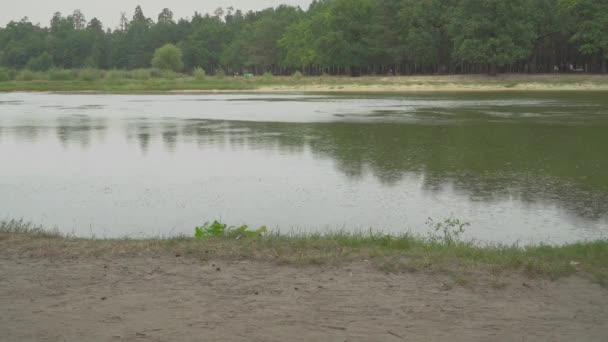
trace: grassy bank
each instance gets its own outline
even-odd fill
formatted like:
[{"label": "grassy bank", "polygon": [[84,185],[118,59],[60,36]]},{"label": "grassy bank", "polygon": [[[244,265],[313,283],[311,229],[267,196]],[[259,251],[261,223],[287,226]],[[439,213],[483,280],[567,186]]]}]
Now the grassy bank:
[{"label": "grassy bank", "polygon": [[608,77],[599,75],[574,74],[566,75],[530,75],[514,74],[491,77],[483,75],[431,76],[405,76],[397,77],[373,76],[356,78],[332,76],[308,77],[301,76],[281,77],[270,75],[247,77],[211,76],[198,76],[148,69],[125,71],[117,70],[105,71],[93,70],[55,70],[37,73],[26,71],[7,73],[4,78],[0,77],[0,91],[63,91],[67,92],[84,91],[114,92],[118,93],[137,92],[200,91],[262,91],[337,92],[397,92],[420,91],[497,91],[536,90],[540,91],[563,90],[608,90]]},{"label": "grassy bank", "polygon": [[561,246],[519,246],[489,245],[481,246],[451,238],[422,238],[407,234],[400,236],[391,236],[379,234],[364,234],[332,233],[320,235],[289,235],[267,234],[263,236],[245,235],[232,231],[202,238],[186,237],[138,240],[124,239],[84,239],[72,238],[18,221],[0,223],[0,241],[1,253],[34,257],[55,258],[84,258],[144,256],[160,256],[164,255],[197,258],[203,260],[217,259],[234,260],[251,260],[302,265],[344,264],[350,262],[367,260],[380,270],[388,272],[413,272],[426,271],[447,273],[463,279],[482,272],[498,277],[513,272],[521,272],[527,276],[555,279],[577,274],[588,278],[608,288],[608,241],[584,242]]}]

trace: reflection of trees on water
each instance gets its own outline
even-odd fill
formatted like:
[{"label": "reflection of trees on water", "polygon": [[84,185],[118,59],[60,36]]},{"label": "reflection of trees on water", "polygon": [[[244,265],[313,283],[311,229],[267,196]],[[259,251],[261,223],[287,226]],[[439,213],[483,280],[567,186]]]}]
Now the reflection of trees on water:
[{"label": "reflection of trees on water", "polygon": [[132,141],[135,137],[143,153],[147,153],[149,149],[150,142],[152,138],[153,123],[149,123],[147,119],[140,119],[128,122],[126,127],[127,137],[128,141]]},{"label": "reflection of trees on water", "polygon": [[21,125],[13,127],[12,130],[14,132],[15,136],[19,141],[23,141],[32,142],[37,140],[40,136],[42,134],[46,131],[46,127],[36,125],[32,124],[33,125]]},{"label": "reflection of trees on water", "polygon": [[[422,177],[426,191],[441,191],[448,187],[468,195],[472,201],[494,201],[511,198],[529,203],[540,202],[554,203],[582,217],[597,219],[608,214],[608,178],[604,175],[608,166],[608,154],[596,146],[608,146],[608,138],[603,127],[500,124],[487,124],[450,126],[332,123],[299,124],[201,121],[184,122],[179,130],[184,140],[193,139],[201,146],[229,146],[233,149],[252,149],[277,150],[288,155],[310,150],[316,158],[328,158],[334,161],[337,169],[349,177],[360,178],[368,172],[387,185],[395,185],[405,177],[413,176]],[[161,134],[169,134],[174,140],[176,130],[172,125],[168,133],[161,127]]]},{"label": "reflection of trees on water", "polygon": [[162,134],[162,139],[168,151],[174,152],[177,144],[177,139],[179,135],[178,130],[178,126],[173,123],[163,123],[161,128]]},{"label": "reflection of trees on water", "polygon": [[99,140],[103,139],[107,126],[105,120],[84,115],[75,115],[57,118],[56,135],[64,147],[72,143],[76,143],[84,147],[90,146],[92,136],[94,133]]},{"label": "reflection of trees on water", "polygon": [[[206,120],[168,120],[159,122],[143,119],[128,121],[126,132],[129,140],[135,139],[144,153],[149,150],[152,141],[160,141],[170,153],[175,151],[180,143],[197,145],[201,149],[212,147],[229,150],[268,150],[286,154],[312,153],[315,158],[332,160],[338,170],[348,177],[358,179],[369,173],[386,185],[397,185],[405,177],[416,177],[422,179],[424,188],[431,193],[450,188],[465,194],[473,201],[494,201],[511,198],[528,203],[553,203],[581,217],[596,219],[608,216],[608,154],[600,147],[608,145],[608,137],[604,126],[565,126],[534,124],[476,124],[441,126],[392,124],[322,123],[290,124],[285,123],[229,122]],[[83,117],[60,118],[56,129],[58,138],[65,144],[77,143],[83,146],[90,144],[92,132],[103,132],[106,128],[104,121]],[[15,134],[33,140],[40,132],[37,126],[15,126]]]},{"label": "reflection of trees on water", "polygon": [[85,147],[89,146],[93,137],[99,140],[103,140],[107,127],[106,121],[101,118],[96,118],[84,115],[72,115],[70,116],[63,116],[51,121],[39,119],[33,120],[28,120],[21,124],[13,126],[4,126],[0,125],[0,135],[8,133],[12,133],[18,141],[36,142],[40,140],[48,134],[54,134],[65,148],[70,144],[75,143]]}]

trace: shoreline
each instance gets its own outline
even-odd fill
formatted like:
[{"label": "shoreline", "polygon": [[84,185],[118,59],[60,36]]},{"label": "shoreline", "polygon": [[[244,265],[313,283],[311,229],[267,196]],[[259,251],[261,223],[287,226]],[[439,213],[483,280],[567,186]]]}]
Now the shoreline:
[{"label": "shoreline", "polygon": [[527,246],[492,244],[479,245],[473,242],[460,240],[457,233],[449,232],[458,227],[448,227],[450,231],[427,237],[406,234],[397,236],[374,233],[339,233],[292,235],[266,233],[266,227],[252,231],[246,226],[232,228],[217,222],[197,229],[195,236],[151,239],[89,239],[66,236],[56,231],[49,231],[31,224],[13,220],[0,223],[0,256],[18,256],[37,259],[68,259],[148,257],[152,258],[174,256],[202,260],[214,259],[218,260],[262,262],[284,265],[342,265],[355,262],[369,262],[376,270],[389,273],[434,272],[442,274],[465,274],[473,272],[520,275],[530,278],[540,278],[556,280],[573,276],[581,277],[608,289],[608,240],[589,241],[553,246],[540,244]]},{"label": "shoreline", "polygon": [[608,92],[608,75],[524,75],[512,74],[493,77],[482,75],[420,76],[375,77],[371,76],[356,78],[333,76],[295,78],[286,76],[266,78],[258,76],[250,79],[225,77],[208,77],[203,80],[197,80],[187,75],[171,79],[145,79],[141,80],[127,79],[118,80],[102,79],[91,81],[78,80],[52,81],[41,79],[29,81],[9,81],[0,83],[0,93],[19,92],[98,93],[143,93],[147,92],[177,94],[238,93],[331,93],[339,94],[374,93],[415,93],[454,92],[558,92],[565,91]]},{"label": "shoreline", "polygon": [[195,341],[202,336],[215,341],[254,340],[266,341],[379,340],[393,341],[422,339],[463,341],[480,340],[524,340],[532,337],[537,340],[600,340],[608,334],[608,296],[607,259],[608,241],[558,247],[540,247],[516,250],[511,247],[475,248],[463,243],[435,244],[405,237],[400,238],[352,236],[287,237],[273,236],[237,239],[227,236],[206,239],[182,238],[160,240],[89,240],[68,238],[42,231],[8,232],[0,231],[0,305],[4,310],[0,317],[4,337],[14,341],[65,340],[174,340]]}]

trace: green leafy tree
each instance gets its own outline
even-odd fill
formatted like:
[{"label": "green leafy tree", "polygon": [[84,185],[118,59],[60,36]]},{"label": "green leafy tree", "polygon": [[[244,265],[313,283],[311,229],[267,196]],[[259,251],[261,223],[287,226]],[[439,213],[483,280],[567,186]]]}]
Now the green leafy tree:
[{"label": "green leafy tree", "polygon": [[258,14],[254,22],[248,27],[248,39],[244,40],[249,64],[261,66],[267,69],[274,69],[281,64],[283,59],[282,52],[278,43],[290,24],[298,21],[300,13],[299,9],[290,6],[282,5],[275,9],[271,8],[265,10]]},{"label": "green leafy tree", "polygon": [[406,53],[403,42],[403,37],[406,37],[408,28],[407,21],[400,17],[400,10],[403,0],[377,0],[372,8],[372,17],[369,26],[369,33],[365,35],[365,39],[364,43],[368,48],[369,55],[367,59],[369,63],[373,64],[372,72],[375,72],[379,66],[389,66],[394,72],[394,65],[404,61]]},{"label": "green leafy tree", "polygon": [[300,21],[288,27],[283,36],[277,41],[278,47],[282,49],[282,59],[281,63],[284,65],[296,66],[305,68],[305,67],[313,64],[317,59],[318,52],[317,52],[315,44],[315,36],[313,32],[312,21],[308,18]]},{"label": "green leafy tree", "polygon": [[155,51],[154,56],[151,63],[154,68],[166,70],[179,71],[183,70],[182,52],[179,48],[172,44],[168,44],[160,48]]},{"label": "green leafy tree", "polygon": [[33,25],[27,17],[18,22],[11,21],[1,32],[0,39],[0,64],[10,68],[19,69],[24,68],[31,58],[41,55],[45,51],[47,43],[45,38],[46,32],[37,25]]},{"label": "green leafy tree", "polygon": [[430,0],[426,1],[414,0],[404,0],[400,9],[399,16],[407,26],[402,45],[405,49],[404,53],[407,55],[408,59],[422,65],[439,65],[439,71],[443,73],[447,72],[447,66],[451,59],[451,37],[449,29],[456,2],[449,0]]},{"label": "green leafy tree", "polygon": [[210,71],[216,70],[220,68],[220,59],[226,43],[224,36],[225,30],[224,24],[219,17],[203,16],[197,14],[192,20],[190,33],[179,45],[184,54],[184,62],[186,69],[190,70],[196,67],[200,67]]},{"label": "green leafy tree", "polygon": [[48,38],[49,42],[49,52],[53,57],[55,66],[68,69],[84,67],[85,61],[90,55],[93,42],[89,36],[87,30],[83,29],[84,25],[82,22],[84,16],[81,11],[76,11],[71,15],[64,17],[59,12],[55,13],[51,22],[51,33]]},{"label": "green leafy tree", "polygon": [[608,50],[608,1],[604,0],[562,0],[561,4],[563,9],[575,17],[575,31],[571,39],[579,44],[580,53],[600,60],[601,70],[604,74],[607,70]]},{"label": "green leafy tree", "polygon": [[451,24],[451,32],[454,38],[455,54],[461,61],[489,65],[489,73],[495,75],[498,67],[506,65],[528,57],[534,42],[536,38],[532,19],[530,15],[530,1],[522,0],[462,0],[462,5],[457,8]]},{"label": "green leafy tree", "polygon": [[176,19],[170,9],[162,9],[155,24],[138,5],[130,19],[122,12],[118,28],[105,28],[96,17],[87,23],[84,14],[79,9],[66,16],[55,12],[48,28],[33,24],[26,18],[0,27],[0,65],[8,69],[47,69],[49,56],[56,68],[75,68],[132,69],[149,67],[157,49],[171,43],[183,51],[184,70],[203,68],[213,74],[223,70],[230,72],[249,72],[291,75],[297,70],[310,74],[330,73],[351,75],[396,72],[402,73],[491,72],[538,72],[578,70],[599,71],[608,68],[608,0],[314,0],[306,11],[289,5],[244,13],[231,7],[206,15],[195,13],[193,17]]},{"label": "green leafy tree", "polygon": [[33,71],[47,71],[53,67],[53,60],[51,56],[45,51],[40,56],[31,58],[28,62],[26,66],[29,69]]},{"label": "green leafy tree", "polygon": [[368,62],[369,51],[365,43],[371,22],[373,5],[373,0],[336,0],[325,3],[321,3],[315,8],[316,13],[311,17],[315,40],[315,48],[318,53],[317,61],[322,64],[348,68],[351,75],[356,76],[359,72],[359,68]]}]

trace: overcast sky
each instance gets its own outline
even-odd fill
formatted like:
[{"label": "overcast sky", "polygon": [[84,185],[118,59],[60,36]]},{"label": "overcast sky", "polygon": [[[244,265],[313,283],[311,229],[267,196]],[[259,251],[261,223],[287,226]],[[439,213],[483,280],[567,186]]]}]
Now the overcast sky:
[{"label": "overcast sky", "polygon": [[48,26],[53,13],[58,11],[65,15],[71,13],[76,9],[80,9],[85,15],[87,20],[96,17],[101,20],[105,27],[115,28],[118,24],[121,12],[126,12],[128,17],[132,17],[135,7],[141,5],[146,16],[152,18],[156,21],[158,13],[166,7],[172,10],[176,19],[183,17],[191,17],[195,11],[203,13],[212,13],[216,8],[232,6],[236,9],[246,10],[257,10],[282,4],[299,5],[305,10],[312,1],[308,0],[0,0],[0,26],[4,26],[12,20],[19,20],[25,16],[29,17],[33,23],[39,23],[43,26]]}]

